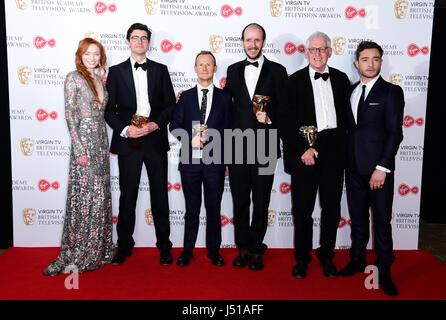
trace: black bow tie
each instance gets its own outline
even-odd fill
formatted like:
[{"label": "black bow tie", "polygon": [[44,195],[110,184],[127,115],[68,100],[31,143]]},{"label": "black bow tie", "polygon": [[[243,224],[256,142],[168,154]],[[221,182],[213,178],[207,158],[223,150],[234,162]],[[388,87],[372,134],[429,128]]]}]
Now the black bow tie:
[{"label": "black bow tie", "polygon": [[145,62],[141,64],[137,62],[135,62],[134,66],[136,70],[140,67],[145,71],[147,70],[147,61],[145,61]]},{"label": "black bow tie", "polygon": [[245,60],[245,66],[252,65],[255,67],[258,67],[259,65],[258,61],[252,62],[248,61],[250,60]]},{"label": "black bow tie", "polygon": [[316,72],[314,76],[315,81],[316,80],[320,78],[321,76],[323,80],[326,81],[329,77],[329,73],[322,73],[324,74],[317,72]]}]

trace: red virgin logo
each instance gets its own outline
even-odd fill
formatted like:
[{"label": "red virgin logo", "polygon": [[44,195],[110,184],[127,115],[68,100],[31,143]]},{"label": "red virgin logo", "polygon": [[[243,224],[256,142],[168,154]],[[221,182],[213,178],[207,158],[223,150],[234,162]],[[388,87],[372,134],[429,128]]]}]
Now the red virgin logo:
[{"label": "red virgin logo", "polygon": [[168,182],[168,189],[169,193],[173,188],[176,191],[180,191],[181,189],[181,184],[179,183],[171,184],[173,183]]},{"label": "red virgin logo", "polygon": [[417,194],[419,192],[419,188],[416,186],[415,186],[411,188],[407,185],[405,184],[401,184],[398,189],[398,191],[401,196],[405,196],[411,192],[414,194]]},{"label": "red virgin logo", "polygon": [[347,19],[352,19],[356,17],[358,15],[361,17],[365,17],[366,15],[366,10],[364,9],[357,10],[355,7],[351,6],[348,6],[345,11],[345,15]]},{"label": "red virgin logo", "polygon": [[233,14],[238,15],[236,16],[241,16],[243,11],[241,7],[236,7],[234,10],[231,6],[227,5],[223,5],[220,12],[221,12],[221,14],[224,18],[228,18],[229,17]]},{"label": "red virgin logo", "polygon": [[304,53],[305,49],[305,46],[302,44],[298,46],[291,42],[287,42],[284,46],[284,50],[285,54],[290,55],[294,54],[297,50],[300,53]]},{"label": "red virgin logo", "polygon": [[417,126],[422,126],[424,123],[424,119],[420,117],[421,118],[415,119],[411,116],[410,115],[406,115],[403,120],[403,124],[406,128],[410,127],[415,124],[419,125]]},{"label": "red virgin logo", "polygon": [[97,14],[102,14],[106,12],[107,10],[107,8],[110,12],[114,13],[116,10],[117,9],[115,4],[112,4],[108,6],[103,2],[101,1],[99,1],[95,3],[94,9]]},{"label": "red virgin logo", "polygon": [[417,55],[421,52],[422,54],[427,55],[429,52],[429,48],[426,46],[425,46],[421,48],[419,47],[415,44],[410,44],[408,47],[407,51],[408,55],[412,57]]},{"label": "red virgin logo", "polygon": [[50,118],[53,120],[57,119],[57,112],[55,111],[51,111],[53,112],[49,113],[43,109],[38,109],[36,112],[36,119],[41,122],[46,120],[46,119]]},{"label": "red virgin logo", "polygon": [[55,190],[59,189],[60,186],[58,182],[57,181],[52,183],[51,183],[44,179],[40,179],[38,183],[38,187],[40,191],[44,192],[52,188]]},{"label": "red virgin logo", "polygon": [[175,44],[168,40],[163,40],[161,43],[161,50],[165,53],[169,52],[173,49],[180,51],[182,48],[182,44],[179,42]]},{"label": "red virgin logo", "polygon": [[286,194],[291,191],[291,187],[289,183],[283,182],[280,186],[280,191],[282,194]]},{"label": "red virgin logo", "polygon": [[54,48],[56,44],[55,40],[53,39],[49,39],[48,41],[41,36],[40,37],[39,35],[35,37],[33,42],[35,47],[38,49],[41,49],[47,45],[52,48]]},{"label": "red virgin logo", "polygon": [[229,218],[223,215],[221,215],[221,223],[222,227],[224,227],[229,224],[233,224],[233,218]]},{"label": "red virgin logo", "polygon": [[225,87],[227,79],[228,78],[224,77],[220,79],[219,84],[221,89],[223,89]]}]

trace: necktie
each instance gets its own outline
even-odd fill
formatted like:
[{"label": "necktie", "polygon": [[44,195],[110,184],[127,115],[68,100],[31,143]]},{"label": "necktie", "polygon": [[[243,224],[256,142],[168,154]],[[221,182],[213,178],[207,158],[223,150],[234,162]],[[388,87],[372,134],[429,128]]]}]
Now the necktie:
[{"label": "necktie", "polygon": [[202,118],[202,122],[205,123],[206,114],[207,102],[207,94],[209,90],[207,89],[202,89],[203,95],[201,103],[201,107],[200,110]]},{"label": "necktie", "polygon": [[322,78],[325,82],[329,77],[329,73],[322,73],[324,74],[317,72],[316,72],[314,76],[315,81],[316,80],[322,77]]},{"label": "necktie", "polygon": [[365,95],[366,85],[363,85],[362,88],[362,93],[359,100],[357,111],[357,122],[358,124],[359,116],[363,111],[365,107]]},{"label": "necktie", "polygon": [[258,61],[252,62],[248,61],[250,60],[245,60],[245,66],[251,65],[255,67],[258,67],[259,65]]},{"label": "necktie", "polygon": [[134,66],[136,70],[140,67],[142,68],[142,70],[146,71],[147,69],[147,63],[145,60],[145,62],[141,64],[137,62],[135,62]]}]

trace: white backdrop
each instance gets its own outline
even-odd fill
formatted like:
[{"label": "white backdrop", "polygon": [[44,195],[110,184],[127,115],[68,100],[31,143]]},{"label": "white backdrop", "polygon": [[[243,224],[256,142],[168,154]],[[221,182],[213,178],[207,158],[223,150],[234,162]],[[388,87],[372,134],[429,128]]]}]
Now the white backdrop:
[{"label": "white backdrop", "polygon": [[[105,0],[101,1],[89,0],[70,1],[52,0],[5,0],[9,75],[14,229],[14,245],[27,247],[42,246],[59,246],[64,218],[70,141],[64,115],[63,86],[65,75],[74,69],[74,55],[79,40],[87,36],[94,37],[105,46],[109,67],[127,59],[130,53],[124,41],[128,27],[135,22],[146,23],[153,32],[148,58],[167,64],[176,93],[195,85],[196,77],[193,68],[195,55],[201,50],[210,50],[215,53],[218,69],[215,79],[216,86],[224,86],[227,66],[244,58],[240,37],[242,29],[250,22],[263,24],[267,34],[265,56],[284,65],[290,74],[307,65],[303,52],[306,38],[316,30],[325,32],[332,38],[334,51],[328,64],[346,72],[353,83],[360,79],[353,64],[356,45],[365,38],[380,43],[385,51],[382,74],[385,79],[401,86],[405,94],[404,139],[398,152],[395,179],[395,193],[392,223],[395,249],[416,249],[418,245],[418,228],[425,117],[434,0],[309,0],[305,1],[271,0]],[[284,173],[282,161],[278,161],[269,210],[269,225],[265,240],[267,246],[275,248],[291,248],[293,244],[293,224],[291,212],[290,177]],[[169,154],[169,189],[171,232],[171,239],[175,247],[182,246],[184,223],[184,200],[177,168],[179,144],[171,137],[171,150]],[[137,246],[156,246],[147,175],[143,169],[137,208],[137,219],[134,237]],[[232,200],[227,179],[221,212],[223,247],[234,247],[232,216]],[[344,195],[342,202],[342,216],[338,231],[337,248],[350,248],[350,220]],[[116,155],[111,155],[111,176],[114,222],[118,216],[119,178]],[[318,247],[320,207],[317,203],[314,212],[314,247]],[[197,246],[203,248],[205,219],[202,207],[201,226]]]}]

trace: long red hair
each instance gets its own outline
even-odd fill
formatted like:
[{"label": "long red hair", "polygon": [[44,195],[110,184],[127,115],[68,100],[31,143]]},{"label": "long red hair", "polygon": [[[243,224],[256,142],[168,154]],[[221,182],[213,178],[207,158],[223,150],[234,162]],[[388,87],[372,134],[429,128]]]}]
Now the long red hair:
[{"label": "long red hair", "polygon": [[88,49],[91,44],[95,44],[99,48],[100,52],[100,59],[99,63],[96,67],[96,69],[99,69],[99,73],[100,77],[105,76],[106,71],[105,67],[106,63],[106,56],[104,48],[100,42],[92,38],[87,38],[82,39],[79,43],[78,48],[75,55],[75,60],[76,70],[84,77],[93,93],[99,102],[100,101],[98,95],[96,88],[94,84],[94,80],[87,68],[82,61],[82,56]]}]

